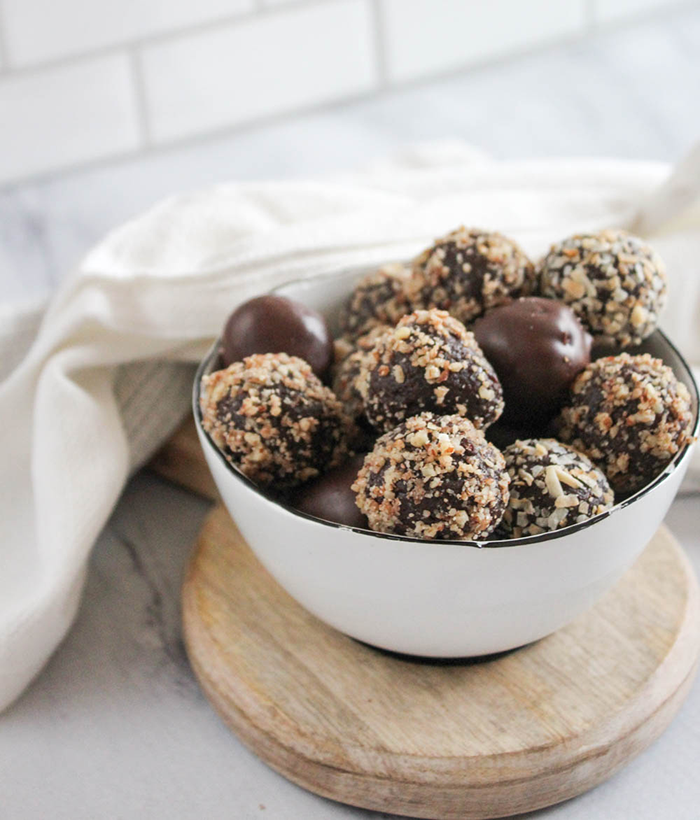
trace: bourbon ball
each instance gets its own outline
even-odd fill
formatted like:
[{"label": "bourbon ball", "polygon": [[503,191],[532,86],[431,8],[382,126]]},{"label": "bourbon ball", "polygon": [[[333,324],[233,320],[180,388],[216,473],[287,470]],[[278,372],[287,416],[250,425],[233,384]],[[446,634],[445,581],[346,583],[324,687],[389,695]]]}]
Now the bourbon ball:
[{"label": "bourbon ball", "polygon": [[615,493],[629,493],[638,490],[658,475],[673,458],[691,439],[692,412],[690,395],[685,385],[677,379],[670,367],[648,354],[634,355],[622,354],[596,360],[578,375],[573,383],[569,403],[562,411],[558,421],[559,437],[587,455],[603,469]]},{"label": "bourbon ball", "polygon": [[367,520],[356,505],[355,494],[351,488],[364,461],[364,455],[354,457],[302,487],[292,502],[292,506],[301,511],[318,518],[344,525],[359,528],[368,528]]},{"label": "bourbon ball", "polygon": [[333,340],[327,322],[321,314],[301,303],[278,295],[267,294],[242,303],[229,317],[222,333],[221,350],[222,364],[226,367],[251,355],[261,353],[285,353],[308,361],[316,375],[322,378],[333,360]]},{"label": "bourbon ball", "polygon": [[372,530],[429,539],[485,539],[500,522],[507,505],[509,481],[503,456],[468,419],[454,415],[438,416],[431,412],[412,417],[380,438],[367,456],[352,489],[357,493],[357,506],[366,515]]},{"label": "bourbon ball", "polygon": [[372,351],[378,339],[387,331],[392,329],[385,325],[378,325],[366,334],[358,338],[355,342],[355,347],[335,365],[332,385],[333,390],[349,415],[355,419],[365,419],[363,392],[361,386],[361,380],[364,372],[372,365],[373,359]]},{"label": "bourbon ball", "polygon": [[394,325],[404,315],[413,310],[408,301],[406,285],[410,277],[410,270],[403,263],[389,263],[365,276],[358,282],[343,309],[340,316],[341,335],[351,339],[364,335],[378,325]]},{"label": "bourbon ball", "polygon": [[357,383],[364,400],[365,412],[371,424],[381,430],[389,430],[406,419],[426,410],[443,415],[455,414],[468,418],[479,428],[485,428],[499,417],[503,410],[503,394],[497,375],[483,354],[472,333],[466,330],[463,324],[444,311],[433,309],[417,311],[401,319],[395,328],[380,336],[373,349],[369,363]]},{"label": "bourbon ball", "polygon": [[228,461],[261,486],[274,485],[275,490],[287,490],[319,475],[322,471],[339,463],[347,451],[347,442],[353,426],[333,392],[321,383],[305,360],[282,353],[254,354],[202,378],[200,400],[203,428]]},{"label": "bourbon ball", "polygon": [[507,509],[496,533],[506,538],[536,535],[580,523],[611,508],[614,502],[613,493],[604,474],[587,457],[570,446],[551,438],[518,440],[503,451],[510,479],[510,496]]},{"label": "bourbon ball", "polygon": [[435,307],[447,311],[466,325],[490,309],[532,292],[534,285],[534,267],[521,248],[512,240],[499,233],[461,227],[433,243],[414,262],[409,291],[411,301],[421,307]]},{"label": "bourbon ball", "polygon": [[473,327],[475,337],[489,362],[493,365],[502,385],[505,404],[502,422],[516,426],[520,425],[540,429],[559,412],[574,377],[589,363],[592,339],[589,333],[585,331],[572,310],[561,302],[535,297],[525,297],[494,309],[478,320]]},{"label": "bourbon ball", "polygon": [[609,345],[619,349],[638,344],[654,331],[665,303],[667,291],[665,266],[658,254],[645,241],[622,230],[606,230],[599,233],[575,235],[552,246],[549,252],[539,265],[539,288],[543,296],[563,301],[572,308],[584,325],[602,345]]},{"label": "bourbon ball", "polygon": [[337,372],[337,369],[348,356],[358,351],[368,351],[373,348],[378,338],[393,326],[387,325],[377,325],[369,331],[361,336],[351,340],[347,337],[340,337],[334,341],[334,367]]},{"label": "bourbon ball", "polygon": [[378,338],[390,328],[384,325],[374,327],[366,334],[355,340],[350,349],[336,345],[336,363],[333,369],[332,389],[343,406],[345,412],[356,422],[355,433],[351,439],[350,443],[352,450],[364,452],[372,448],[377,437],[377,433],[370,423],[365,413],[362,383],[363,375],[371,362],[371,352]]}]

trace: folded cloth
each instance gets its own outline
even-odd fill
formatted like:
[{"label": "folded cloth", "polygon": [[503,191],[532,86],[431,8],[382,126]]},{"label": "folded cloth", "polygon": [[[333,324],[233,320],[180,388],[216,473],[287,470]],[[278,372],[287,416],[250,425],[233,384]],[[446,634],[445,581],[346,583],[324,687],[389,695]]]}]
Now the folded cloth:
[{"label": "folded cloth", "polygon": [[[10,703],[37,673],[68,630],[78,606],[88,555],[128,476],[169,434],[187,409],[192,370],[235,304],[284,281],[348,267],[410,257],[435,237],[462,223],[496,228],[518,240],[535,257],[551,242],[575,231],[632,224],[644,217],[671,269],[671,300],[665,323],[688,356],[700,364],[699,296],[700,214],[689,218],[689,207],[654,209],[653,191],[670,176],[666,164],[599,160],[492,162],[465,146],[451,144],[405,153],[400,162],[379,164],[363,175],[327,182],[231,184],[172,198],[105,237],[56,295],[24,360],[0,383],[0,451],[4,454],[0,471],[0,708]],[[27,346],[16,335],[0,331],[0,363]],[[36,311],[11,323],[25,335],[36,323]],[[666,212],[673,213],[675,227],[664,222]],[[639,202],[650,203],[641,215]]]}]

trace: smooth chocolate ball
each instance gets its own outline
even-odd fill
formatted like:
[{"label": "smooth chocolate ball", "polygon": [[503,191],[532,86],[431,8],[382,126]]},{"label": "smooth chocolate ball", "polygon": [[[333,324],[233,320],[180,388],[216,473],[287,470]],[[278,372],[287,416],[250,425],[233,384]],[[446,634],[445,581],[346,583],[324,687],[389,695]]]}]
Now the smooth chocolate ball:
[{"label": "smooth chocolate ball", "polygon": [[528,438],[529,431],[520,426],[517,427],[506,424],[501,418],[487,428],[484,432],[486,439],[500,450],[504,452],[504,449],[520,439]]},{"label": "smooth chocolate ball", "polygon": [[474,323],[473,332],[488,361],[493,365],[503,388],[505,407],[503,418],[504,423],[534,429],[541,428],[559,411],[577,374],[589,364],[592,339],[571,309],[562,303],[538,297],[525,297],[495,309]]},{"label": "smooth chocolate ball", "polygon": [[333,339],[326,320],[321,314],[305,305],[282,296],[270,294],[254,298],[240,305],[231,315],[227,321],[222,334],[221,353],[224,367],[257,353],[285,353],[302,359],[309,363],[316,376],[323,377],[331,364],[333,357]]},{"label": "smooth chocolate ball", "polygon": [[318,518],[349,526],[368,529],[368,521],[356,505],[355,494],[351,488],[364,462],[364,454],[352,458],[337,468],[328,472],[304,487],[292,501],[292,506],[301,511]]}]

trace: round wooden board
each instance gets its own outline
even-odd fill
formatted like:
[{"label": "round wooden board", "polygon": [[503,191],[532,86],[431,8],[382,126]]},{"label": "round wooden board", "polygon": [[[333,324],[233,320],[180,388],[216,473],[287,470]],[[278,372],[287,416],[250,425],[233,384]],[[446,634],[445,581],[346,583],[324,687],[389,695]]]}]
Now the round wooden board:
[{"label": "round wooden board", "polygon": [[510,653],[486,660],[431,662],[395,656],[357,643],[321,623],[286,594],[257,561],[223,508],[217,507],[208,518],[190,562],[183,590],[184,633],[190,659],[204,692],[229,726],[258,756],[289,779],[318,794],[356,806],[415,817],[466,820],[521,813],[574,797],[602,782],[658,737],[680,706],[692,682],[700,649],[700,606],[696,579],[683,553],[668,532],[661,528],[638,562],[594,609],[551,637]]}]

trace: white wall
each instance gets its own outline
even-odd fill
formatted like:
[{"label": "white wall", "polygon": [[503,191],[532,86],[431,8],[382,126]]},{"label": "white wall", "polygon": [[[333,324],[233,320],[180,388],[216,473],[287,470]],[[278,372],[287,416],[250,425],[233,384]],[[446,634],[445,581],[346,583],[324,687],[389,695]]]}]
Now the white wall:
[{"label": "white wall", "polygon": [[673,3],[677,0],[0,0],[0,183],[137,152],[360,95],[530,49],[542,44],[580,35],[596,25],[624,20]]}]

